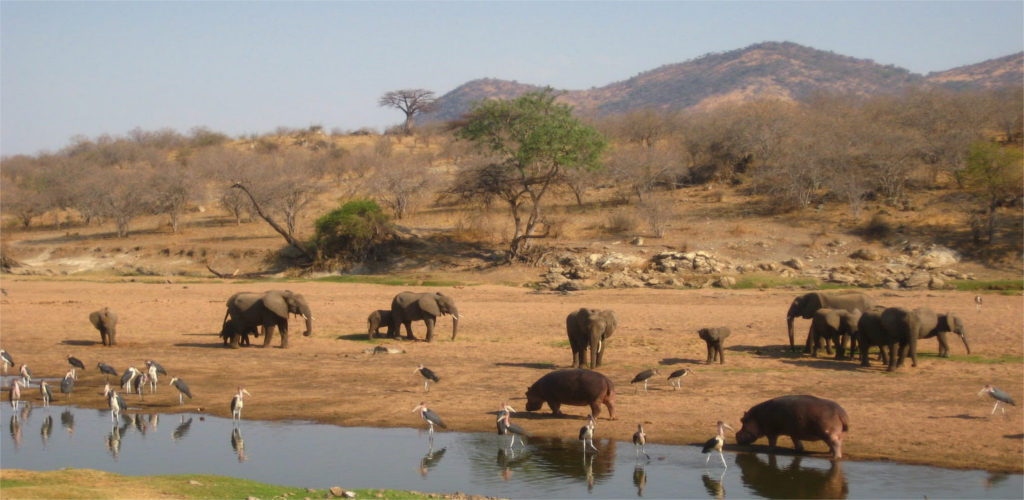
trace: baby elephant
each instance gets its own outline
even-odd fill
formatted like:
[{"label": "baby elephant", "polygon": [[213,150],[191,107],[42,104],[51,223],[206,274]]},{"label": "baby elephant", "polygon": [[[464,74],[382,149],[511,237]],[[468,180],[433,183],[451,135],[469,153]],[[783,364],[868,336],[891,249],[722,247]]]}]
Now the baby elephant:
[{"label": "baby elephant", "polygon": [[249,333],[258,339],[259,335],[258,326],[254,325],[247,329],[243,321],[231,318],[224,322],[220,335],[225,345],[229,345],[234,336],[238,335],[239,341],[239,345],[250,345]]},{"label": "baby elephant", "polygon": [[716,328],[703,328],[698,331],[700,338],[706,342],[708,353],[706,363],[711,364],[717,359],[720,364],[724,364],[724,356],[723,347],[725,338],[729,336],[731,332],[728,327],[718,327]]},{"label": "baby elephant", "polygon": [[368,338],[371,339],[376,337],[380,334],[379,329],[381,327],[389,328],[392,321],[392,310],[377,310],[368,315]]},{"label": "baby elephant", "polygon": [[90,321],[96,329],[100,332],[102,344],[105,346],[113,346],[117,344],[116,339],[116,327],[118,319],[118,315],[107,307],[91,313],[89,317]]}]

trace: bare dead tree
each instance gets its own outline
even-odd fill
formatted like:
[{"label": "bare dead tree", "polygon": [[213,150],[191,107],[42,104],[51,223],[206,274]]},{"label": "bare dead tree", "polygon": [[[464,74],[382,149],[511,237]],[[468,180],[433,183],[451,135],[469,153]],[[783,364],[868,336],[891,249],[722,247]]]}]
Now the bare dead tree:
[{"label": "bare dead tree", "polygon": [[270,214],[266,212],[256,200],[249,188],[248,181],[243,180],[233,184],[232,187],[243,191],[250,199],[258,215],[262,218],[277,232],[282,235],[289,244],[301,252],[307,258],[312,259],[312,256],[307,252],[302,243],[286,230],[279,225]]},{"label": "bare dead tree", "polygon": [[382,107],[390,107],[398,109],[407,115],[404,126],[404,135],[410,135],[412,130],[415,115],[430,111],[433,107],[436,101],[435,92],[422,89],[405,89],[387,92],[378,99],[378,105]]},{"label": "bare dead tree", "polygon": [[429,160],[422,156],[410,157],[406,154],[396,158],[389,159],[378,166],[369,183],[370,188],[382,204],[392,209],[396,219],[403,219],[416,206],[419,199],[426,192],[430,177],[427,171],[429,164]]}]

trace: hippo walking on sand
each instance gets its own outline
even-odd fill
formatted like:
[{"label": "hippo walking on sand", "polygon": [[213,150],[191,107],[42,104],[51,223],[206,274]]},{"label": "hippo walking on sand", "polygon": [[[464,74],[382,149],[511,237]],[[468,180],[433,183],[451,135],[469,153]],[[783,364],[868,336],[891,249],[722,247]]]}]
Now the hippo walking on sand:
[{"label": "hippo walking on sand", "polygon": [[745,412],[741,420],[743,428],[735,434],[737,442],[742,445],[747,445],[766,435],[770,448],[775,449],[778,436],[783,435],[790,436],[798,453],[803,451],[803,441],[824,441],[829,447],[833,458],[838,459],[842,458],[842,442],[845,432],[849,430],[849,419],[844,409],[833,401],[808,395],[795,395],[775,398],[756,405]]},{"label": "hippo walking on sand", "polygon": [[560,405],[581,406],[590,406],[592,415],[596,418],[601,412],[601,404],[605,405],[608,409],[610,419],[614,419],[614,385],[608,377],[595,371],[583,369],[568,369],[551,372],[545,375],[527,389],[526,395],[527,399],[526,411],[538,411],[546,401],[556,417],[565,415],[560,411]]}]

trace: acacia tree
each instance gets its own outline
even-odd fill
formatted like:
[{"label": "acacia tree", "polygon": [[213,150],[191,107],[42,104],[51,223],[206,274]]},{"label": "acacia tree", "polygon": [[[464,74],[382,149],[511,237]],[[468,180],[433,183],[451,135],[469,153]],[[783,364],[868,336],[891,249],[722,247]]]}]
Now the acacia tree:
[{"label": "acacia tree", "polygon": [[514,231],[509,250],[509,260],[520,260],[532,239],[545,237],[548,233],[538,234],[538,227],[542,222],[542,200],[552,186],[562,180],[562,172],[571,169],[600,169],[599,158],[607,143],[598,132],[572,115],[572,107],[555,101],[557,94],[549,88],[542,91],[531,92],[513,100],[495,100],[474,103],[466,121],[454,132],[457,138],[475,143],[487,156],[489,163],[461,172],[453,189],[454,193],[487,201],[497,196],[508,204],[514,223]]},{"label": "acacia tree", "polygon": [[378,105],[382,107],[391,107],[401,110],[406,116],[404,127],[404,134],[410,136],[415,115],[430,111],[433,107],[436,101],[435,92],[422,89],[404,89],[402,90],[390,91],[381,96],[378,101]]},{"label": "acacia tree", "polygon": [[1015,201],[1024,196],[1024,175],[1022,175],[1022,162],[1024,155],[1019,147],[1002,147],[996,143],[978,142],[971,145],[964,174],[966,187],[984,201],[988,211],[989,233],[988,244],[994,243],[997,207]]}]

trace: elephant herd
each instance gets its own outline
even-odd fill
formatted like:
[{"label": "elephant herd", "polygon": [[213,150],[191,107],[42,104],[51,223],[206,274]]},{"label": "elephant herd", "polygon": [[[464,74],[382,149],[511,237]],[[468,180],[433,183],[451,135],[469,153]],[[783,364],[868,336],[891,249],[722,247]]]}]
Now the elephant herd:
[{"label": "elephant herd", "polygon": [[788,332],[791,350],[795,350],[794,339],[794,320],[798,317],[812,320],[804,351],[816,356],[823,340],[827,353],[831,354],[830,343],[836,347],[836,359],[845,359],[845,346],[849,343],[851,356],[854,350],[859,350],[861,366],[869,366],[868,351],[871,346],[879,346],[882,363],[887,364],[887,372],[903,366],[908,355],[914,368],[917,364],[917,343],[919,339],[937,338],[939,343],[939,357],[949,357],[947,333],[952,332],[960,336],[969,355],[970,347],[962,318],[951,312],[939,314],[927,306],[911,310],[901,307],[887,307],[876,304],[873,298],[861,293],[831,294],[809,293],[794,299],[787,313]]}]

